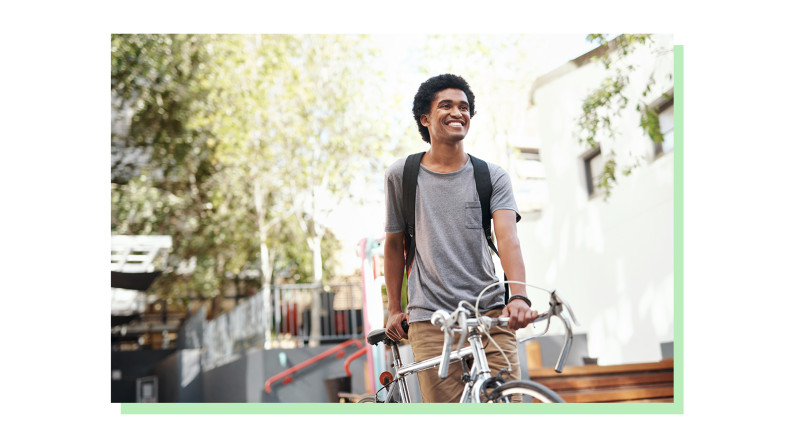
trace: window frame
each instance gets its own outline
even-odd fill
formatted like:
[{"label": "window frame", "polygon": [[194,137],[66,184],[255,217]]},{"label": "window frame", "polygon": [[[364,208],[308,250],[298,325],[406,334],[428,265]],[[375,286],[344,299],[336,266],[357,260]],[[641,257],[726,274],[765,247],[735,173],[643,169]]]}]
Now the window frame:
[{"label": "window frame", "polygon": [[602,156],[601,146],[598,143],[595,148],[587,151],[581,157],[583,164],[586,187],[589,199],[593,199],[601,194],[603,190],[597,190],[592,173],[591,166],[591,160],[598,156]]},{"label": "window frame", "polygon": [[[652,104],[650,106],[659,114],[667,109],[674,104],[674,94],[673,89],[671,89],[658,99]],[[664,152],[662,147],[662,143],[652,141],[653,145],[653,155],[655,160],[660,158],[664,156],[666,152]],[[666,99],[665,95],[669,96]]]}]

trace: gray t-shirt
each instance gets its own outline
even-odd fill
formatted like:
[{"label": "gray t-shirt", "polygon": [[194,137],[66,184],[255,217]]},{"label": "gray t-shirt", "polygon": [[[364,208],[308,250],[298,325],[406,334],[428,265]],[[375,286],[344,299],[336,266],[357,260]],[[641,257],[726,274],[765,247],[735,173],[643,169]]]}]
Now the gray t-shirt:
[{"label": "gray t-shirt", "polygon": [[[407,310],[411,322],[429,320],[436,309],[455,310],[460,300],[465,300],[474,305],[479,294],[485,287],[502,280],[496,276],[493,260],[482,227],[481,207],[476,189],[473,166],[469,158],[462,170],[450,173],[436,173],[421,165],[417,179],[416,202],[416,253],[407,284],[409,303]],[[406,227],[402,197],[403,193],[402,178],[406,158],[401,158],[391,165],[385,172],[386,208],[385,233],[402,233]],[[517,211],[517,221],[521,219],[514,199],[510,179],[505,170],[494,164],[488,163],[492,184],[491,213],[504,208]],[[479,309],[482,313],[503,305],[505,290],[502,284],[488,289],[479,302]]]}]

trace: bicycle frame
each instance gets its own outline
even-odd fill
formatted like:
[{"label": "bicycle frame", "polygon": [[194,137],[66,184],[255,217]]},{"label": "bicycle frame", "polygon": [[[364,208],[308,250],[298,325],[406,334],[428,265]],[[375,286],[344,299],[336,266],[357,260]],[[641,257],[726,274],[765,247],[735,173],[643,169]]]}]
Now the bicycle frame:
[{"label": "bicycle frame", "polygon": [[[400,391],[404,403],[411,403],[406,381],[406,377],[411,374],[430,369],[440,366],[440,375],[444,379],[450,363],[464,360],[468,357],[473,356],[473,364],[470,371],[471,380],[467,382],[459,403],[481,403],[481,392],[483,384],[492,377],[481,340],[480,327],[475,319],[465,319],[463,326],[467,327],[469,346],[456,350],[451,350],[453,336],[447,337],[441,355],[422,361],[404,365],[402,363],[397,342],[390,345],[394,360],[391,365],[396,372],[388,389],[384,402],[389,403],[396,388]],[[551,297],[550,302],[550,308],[547,312],[540,314],[534,322],[548,321],[544,332],[516,340],[518,344],[545,335],[549,329],[550,318],[557,315],[563,322],[567,332],[563,348],[555,366],[555,371],[560,373],[564,366],[573,338],[571,324],[579,325],[569,304],[553,290],[549,292]],[[489,321],[483,329],[489,330]],[[453,331],[462,333],[460,328]],[[483,317],[485,321],[494,319]]]},{"label": "bicycle frame", "polygon": [[[475,380],[467,383],[460,402],[466,402],[471,393],[471,388],[474,388],[474,402],[480,402],[480,388],[484,381],[491,377],[484,350],[481,340],[481,335],[476,328],[472,328],[468,338],[469,346],[463,348],[459,351],[452,351],[450,355],[450,363],[463,360],[473,355],[474,363],[471,369],[471,377],[476,376]],[[411,402],[405,379],[408,375],[440,366],[442,355],[418,362],[402,365],[398,345],[391,345],[391,349],[394,359],[392,366],[396,371],[393,382],[390,386],[384,402],[390,402],[394,391],[397,387],[406,403]],[[478,370],[482,371],[475,374]],[[475,392],[477,388],[479,392]]]}]

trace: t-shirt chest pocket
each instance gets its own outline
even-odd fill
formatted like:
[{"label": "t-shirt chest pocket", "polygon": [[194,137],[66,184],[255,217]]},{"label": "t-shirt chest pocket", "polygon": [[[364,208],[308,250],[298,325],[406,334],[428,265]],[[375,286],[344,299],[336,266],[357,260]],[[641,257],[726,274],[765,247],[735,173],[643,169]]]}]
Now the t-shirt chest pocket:
[{"label": "t-shirt chest pocket", "polygon": [[482,222],[481,203],[477,201],[472,202],[465,202],[465,212],[466,228],[473,229],[482,229]]}]

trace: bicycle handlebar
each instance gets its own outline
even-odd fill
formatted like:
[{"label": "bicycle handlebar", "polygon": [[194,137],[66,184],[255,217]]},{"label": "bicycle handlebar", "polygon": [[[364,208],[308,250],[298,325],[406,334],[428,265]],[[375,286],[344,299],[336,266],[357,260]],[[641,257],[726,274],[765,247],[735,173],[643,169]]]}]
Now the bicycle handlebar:
[{"label": "bicycle handlebar", "polygon": [[[483,315],[479,318],[468,318],[469,312],[461,306],[451,314],[444,310],[438,310],[431,316],[431,323],[441,328],[444,334],[444,342],[438,374],[441,379],[445,379],[448,374],[453,338],[454,330],[460,330],[463,336],[468,327],[474,327],[478,326],[488,331],[491,326],[508,326],[509,321],[508,317],[491,318]],[[549,321],[543,333],[530,336],[516,340],[520,343],[543,336],[549,330],[550,318],[555,315],[562,320],[566,329],[564,345],[554,368],[557,373],[561,373],[566,362],[573,339],[572,323],[580,325],[575,317],[571,307],[554,289],[550,294],[550,311],[540,314],[533,322]]]},{"label": "bicycle handlebar", "polygon": [[[559,294],[554,290],[550,292],[550,309],[547,313],[551,316],[557,316],[564,322],[565,334],[564,346],[560,353],[554,369],[557,373],[561,373],[563,369],[573,342],[573,337],[572,324],[580,326],[569,303]],[[548,322],[544,332],[540,334],[530,336],[516,340],[520,343],[543,336],[549,329],[550,320],[548,316]]]}]

